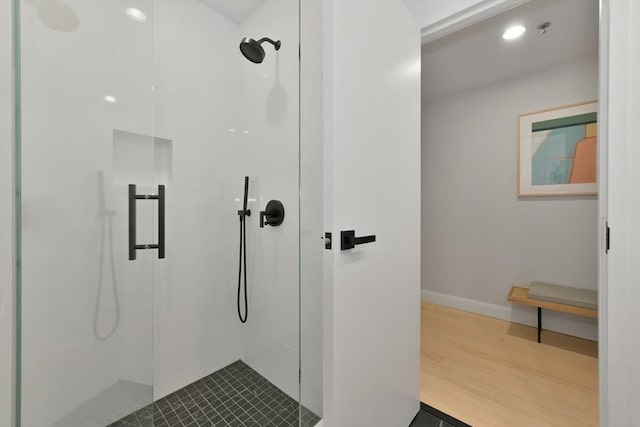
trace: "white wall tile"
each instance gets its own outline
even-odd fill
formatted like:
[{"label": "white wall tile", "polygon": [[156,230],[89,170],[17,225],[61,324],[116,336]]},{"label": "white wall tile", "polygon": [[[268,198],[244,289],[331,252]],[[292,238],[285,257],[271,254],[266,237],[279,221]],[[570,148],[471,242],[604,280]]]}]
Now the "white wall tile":
[{"label": "white wall tile", "polygon": [[156,92],[156,135],[173,140],[173,182],[167,186],[166,231],[167,257],[154,263],[155,306],[155,397],[162,397],[241,358],[241,338],[236,312],[237,212],[239,205],[234,199],[242,197],[242,175],[237,170],[240,148],[235,134],[228,130],[237,128],[240,54],[237,47],[240,37],[237,25],[198,1],[164,0],[155,2],[154,17],[157,30],[154,37]]},{"label": "white wall tile", "polygon": [[250,133],[245,137],[250,148],[244,153],[253,173],[259,178],[258,197],[259,201],[258,210],[262,210],[270,199],[280,200],[285,208],[285,220],[280,227],[256,228],[258,217],[252,220],[253,240],[248,242],[256,246],[249,277],[253,305],[244,344],[246,362],[260,373],[294,398],[298,399],[298,258],[298,117],[298,2],[294,0],[272,0],[267,2],[241,25],[242,36],[255,38],[268,37],[282,42],[280,50],[276,52],[271,45],[264,44],[266,56],[262,64],[253,64],[243,58],[241,64],[242,85],[241,104],[246,126]]},{"label": "white wall tile", "polygon": [[[175,1],[157,1],[154,13],[158,30],[155,35],[157,90],[156,135],[174,140],[173,184],[167,188],[167,260],[157,262],[154,274],[156,285],[156,395],[161,396],[187,384],[240,357],[291,395],[297,398],[298,310],[298,243],[297,239],[298,145],[297,1],[273,0],[262,6],[240,27],[197,2]],[[247,254],[249,321],[243,326],[236,317],[238,222],[236,211],[241,208],[244,175],[250,176],[250,206],[253,214],[247,221]],[[283,46],[277,54],[270,45],[264,45],[267,54],[263,64],[253,64],[244,59],[237,48],[243,36],[258,38],[265,36],[283,40]],[[281,200],[285,206],[285,221],[281,227],[258,229],[259,213],[272,198]],[[184,366],[177,367],[179,355]]]}]

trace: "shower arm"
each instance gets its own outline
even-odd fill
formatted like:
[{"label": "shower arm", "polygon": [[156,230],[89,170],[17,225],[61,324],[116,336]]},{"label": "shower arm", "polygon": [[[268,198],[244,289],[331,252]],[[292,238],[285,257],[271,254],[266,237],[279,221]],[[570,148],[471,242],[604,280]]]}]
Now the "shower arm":
[{"label": "shower arm", "polygon": [[257,41],[258,44],[261,44],[266,41],[273,45],[276,51],[280,49],[281,43],[278,39],[278,41],[275,41],[267,37],[264,37]]}]

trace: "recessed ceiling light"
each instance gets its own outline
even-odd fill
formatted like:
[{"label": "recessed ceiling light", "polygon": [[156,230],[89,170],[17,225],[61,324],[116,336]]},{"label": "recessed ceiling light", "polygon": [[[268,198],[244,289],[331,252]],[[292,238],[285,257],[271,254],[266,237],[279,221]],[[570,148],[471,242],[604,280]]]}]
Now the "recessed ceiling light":
[{"label": "recessed ceiling light", "polygon": [[139,9],[135,8],[126,8],[126,12],[127,16],[134,20],[138,22],[144,22],[148,19],[145,13]]},{"label": "recessed ceiling light", "polygon": [[516,25],[509,28],[503,33],[503,39],[508,40],[512,40],[517,38],[521,36],[525,33],[526,29],[524,26],[520,25]]},{"label": "recessed ceiling light", "polygon": [[110,103],[116,103],[117,101],[117,99],[113,96],[109,95],[105,95],[107,96],[104,96],[104,100]]}]

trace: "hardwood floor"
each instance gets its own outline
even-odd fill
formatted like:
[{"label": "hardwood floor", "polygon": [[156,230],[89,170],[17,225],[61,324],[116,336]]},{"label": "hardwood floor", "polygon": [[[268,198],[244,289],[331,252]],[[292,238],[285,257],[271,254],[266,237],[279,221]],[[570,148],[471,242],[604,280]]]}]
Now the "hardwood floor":
[{"label": "hardwood floor", "polygon": [[535,328],[423,302],[421,328],[421,400],[438,409],[475,427],[574,426],[598,426],[598,375],[597,343],[544,330],[541,345],[536,342],[537,333]]}]

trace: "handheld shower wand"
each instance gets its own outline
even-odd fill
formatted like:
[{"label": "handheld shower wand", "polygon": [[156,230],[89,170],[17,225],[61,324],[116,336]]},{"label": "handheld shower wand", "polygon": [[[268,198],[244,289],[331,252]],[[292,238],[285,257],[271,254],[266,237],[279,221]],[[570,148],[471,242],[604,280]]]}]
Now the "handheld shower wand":
[{"label": "handheld shower wand", "polygon": [[[248,199],[249,176],[245,176],[244,185],[244,190],[243,209],[236,212],[239,214],[240,226],[239,260],[237,296],[237,309],[239,318],[242,323],[246,323],[248,315],[247,279],[246,266],[246,217],[251,215],[251,211],[247,209]],[[242,278],[244,270],[244,317],[243,317],[241,308]]]}]

